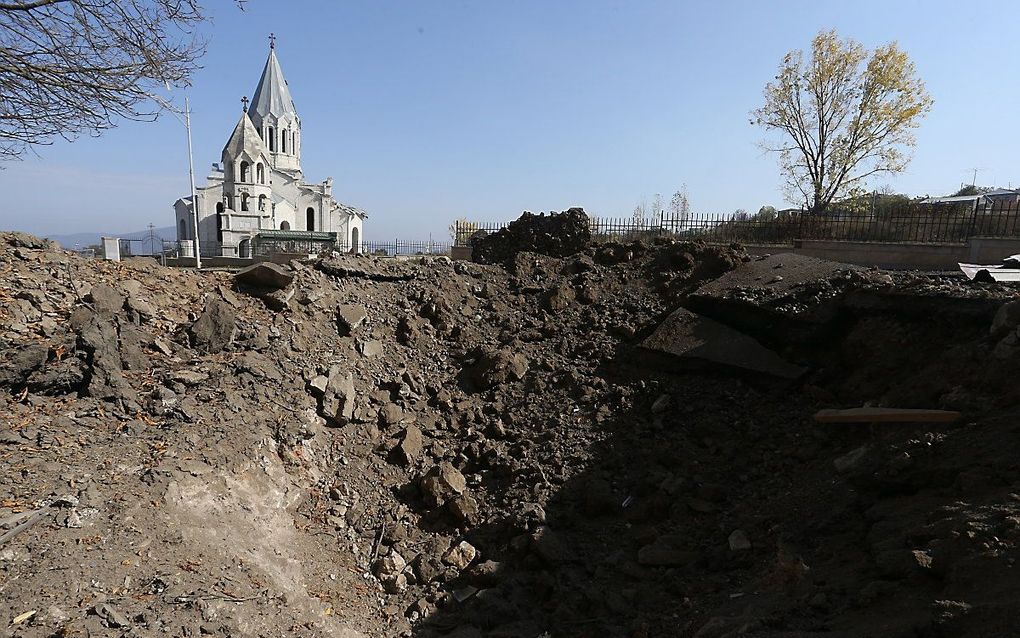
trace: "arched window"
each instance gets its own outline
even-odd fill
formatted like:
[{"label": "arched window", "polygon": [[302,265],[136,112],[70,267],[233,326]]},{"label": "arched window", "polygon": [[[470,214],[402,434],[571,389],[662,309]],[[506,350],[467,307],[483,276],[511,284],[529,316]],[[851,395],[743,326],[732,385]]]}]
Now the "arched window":
[{"label": "arched window", "polygon": [[226,201],[226,205],[227,209],[234,210],[233,197],[232,195],[228,194],[225,197]]},{"label": "arched window", "polygon": [[241,193],[241,211],[248,211],[249,209],[248,203],[249,197],[249,193]]},{"label": "arched window", "polygon": [[314,208],[310,207],[306,209],[306,230],[311,231],[315,231],[315,212]]},{"label": "arched window", "polygon": [[224,203],[221,201],[216,203],[216,214],[220,214],[224,212]]},{"label": "arched window", "polygon": [[258,183],[265,184],[265,175],[264,166],[260,161],[256,167],[256,172]]},{"label": "arched window", "polygon": [[280,230],[290,230],[290,226],[289,222],[285,221],[282,221],[280,225]]},{"label": "arched window", "polygon": [[266,211],[266,197],[264,194],[260,194],[258,200],[258,211]]},{"label": "arched window", "polygon": [[276,152],[275,136],[275,132],[273,127],[268,127],[267,131],[268,139],[268,143],[270,152]]},{"label": "arched window", "polygon": [[287,146],[288,130],[284,128],[281,132],[281,152],[286,153],[287,151]]},{"label": "arched window", "polygon": [[223,228],[223,216],[217,215],[216,219],[217,225],[217,242],[223,242],[223,236],[222,232]]},{"label": "arched window", "polygon": [[250,182],[250,164],[246,161],[242,161],[240,165],[240,182],[246,183]]},{"label": "arched window", "polygon": [[186,220],[182,218],[179,223],[179,227],[178,238],[180,240],[187,240],[187,224]]}]

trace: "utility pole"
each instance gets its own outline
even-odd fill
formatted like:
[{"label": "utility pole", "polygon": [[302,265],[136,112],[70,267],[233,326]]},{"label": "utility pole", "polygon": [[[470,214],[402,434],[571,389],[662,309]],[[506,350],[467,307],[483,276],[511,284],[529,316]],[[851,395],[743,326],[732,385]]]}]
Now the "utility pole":
[{"label": "utility pole", "polygon": [[189,170],[192,199],[193,225],[193,248],[196,261],[196,269],[201,269],[201,261],[199,235],[198,212],[198,205],[195,184],[193,162],[192,139],[190,121],[190,103],[187,95],[185,98],[185,124],[187,132],[189,161]]}]

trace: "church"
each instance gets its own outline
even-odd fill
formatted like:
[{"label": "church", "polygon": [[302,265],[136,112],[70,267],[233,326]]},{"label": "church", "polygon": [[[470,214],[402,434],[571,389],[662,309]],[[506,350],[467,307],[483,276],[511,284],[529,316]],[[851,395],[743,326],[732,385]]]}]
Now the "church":
[{"label": "church", "polygon": [[[301,153],[304,142],[301,132],[301,123],[276,54],[274,37],[270,36],[269,56],[250,104],[244,99],[242,113],[222,152],[220,164],[214,164],[206,185],[196,188],[200,249],[203,256],[249,257],[276,251],[313,253],[332,244],[337,250],[360,252],[363,223],[367,216],[364,211],[337,201],[332,194],[332,178],[313,184],[305,183],[301,163]],[[192,196],[177,199],[174,205],[178,242],[183,256],[193,255]]]}]

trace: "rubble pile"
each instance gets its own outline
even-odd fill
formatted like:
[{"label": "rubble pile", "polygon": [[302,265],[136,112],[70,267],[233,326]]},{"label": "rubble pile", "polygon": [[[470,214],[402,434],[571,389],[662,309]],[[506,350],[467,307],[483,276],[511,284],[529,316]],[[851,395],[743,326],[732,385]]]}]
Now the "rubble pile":
[{"label": "rubble pile", "polygon": [[[796,261],[791,256],[751,257],[738,248],[679,242],[559,245],[518,243],[486,265],[432,257],[403,261],[344,255],[224,272],[178,272],[142,258],[115,263],[85,260],[29,236],[0,233],[0,395],[0,610],[0,635],[517,637],[576,636],[1004,635],[1014,620],[1020,472],[1010,451],[1020,438],[1011,416],[1020,398],[1009,374],[1020,348],[1017,288]],[[812,422],[816,409],[867,405],[961,409],[961,423],[860,427]],[[938,302],[940,314],[918,311]]]},{"label": "rubble pile", "polygon": [[531,252],[553,257],[564,257],[576,254],[587,248],[592,243],[592,231],[589,218],[582,208],[571,208],[561,213],[537,214],[526,212],[502,229],[492,234],[483,234],[471,240],[472,257],[477,263],[490,264],[503,263],[521,252]]}]

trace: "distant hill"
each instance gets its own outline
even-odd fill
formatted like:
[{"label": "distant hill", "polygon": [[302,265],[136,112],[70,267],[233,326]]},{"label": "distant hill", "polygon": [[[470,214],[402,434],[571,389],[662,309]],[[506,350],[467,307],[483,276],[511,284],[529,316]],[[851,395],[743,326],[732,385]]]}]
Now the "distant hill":
[{"label": "distant hill", "polygon": [[[116,237],[123,239],[137,239],[148,240],[151,231],[147,230],[125,233],[79,233],[63,235],[48,235],[47,238],[57,242],[64,248],[70,250],[86,248],[86,246],[99,244],[101,236]],[[166,240],[176,240],[176,232],[173,226],[151,229],[156,237]],[[148,254],[150,250],[150,242],[133,242],[132,249],[133,254]],[[159,243],[157,238],[157,248]]]}]

